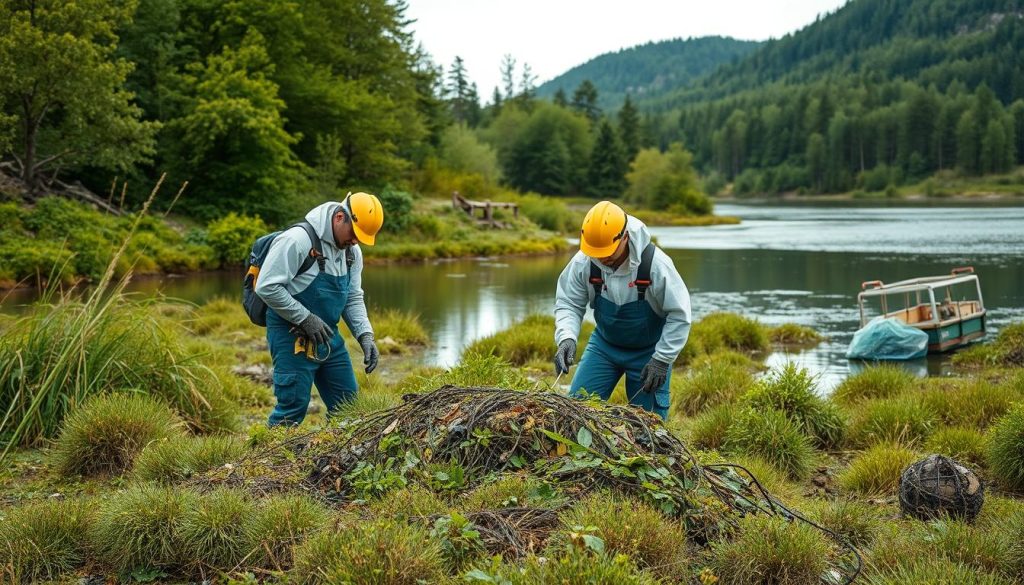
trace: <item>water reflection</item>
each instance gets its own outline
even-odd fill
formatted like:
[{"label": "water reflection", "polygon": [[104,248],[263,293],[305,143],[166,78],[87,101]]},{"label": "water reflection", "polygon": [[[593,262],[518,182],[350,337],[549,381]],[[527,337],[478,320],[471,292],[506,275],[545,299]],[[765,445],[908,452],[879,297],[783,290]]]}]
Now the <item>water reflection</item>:
[{"label": "water reflection", "polygon": [[[770,365],[792,359],[820,375],[825,391],[862,365],[847,362],[844,352],[859,322],[855,297],[863,280],[893,281],[917,276],[948,273],[954,266],[972,264],[980,278],[993,330],[1024,316],[1024,208],[934,209],[877,209],[722,206],[718,211],[745,218],[739,229],[729,226],[702,228],[656,228],[652,230],[676,265],[690,289],[696,318],[715,311],[734,311],[771,324],[794,322],[815,328],[828,336],[828,341],[810,351],[770,356]],[[368,302],[372,307],[410,310],[419,313],[434,342],[426,362],[444,366],[455,364],[467,343],[502,329],[530,313],[551,313],[556,278],[570,257],[566,256],[513,259],[476,259],[368,266],[363,277]],[[217,273],[165,279],[140,279],[130,287],[145,294],[162,294],[201,303],[218,296],[238,297],[240,284],[237,274]],[[949,374],[948,357],[931,357],[906,366],[919,374],[940,375]],[[19,291],[4,301],[3,310],[16,310],[16,304],[31,302],[34,293]]]}]

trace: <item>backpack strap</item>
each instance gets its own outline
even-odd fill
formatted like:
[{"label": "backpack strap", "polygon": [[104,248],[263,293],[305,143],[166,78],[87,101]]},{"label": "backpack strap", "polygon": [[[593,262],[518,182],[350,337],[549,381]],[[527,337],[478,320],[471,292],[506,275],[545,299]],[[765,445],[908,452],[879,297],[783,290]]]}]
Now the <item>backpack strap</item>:
[{"label": "backpack strap", "polygon": [[323,254],[322,243],[313,226],[307,221],[302,221],[290,227],[302,227],[311,241],[312,247],[300,266],[296,274],[297,277],[310,269],[314,262],[316,262],[321,272],[325,272],[325,264],[326,260]]},{"label": "backpack strap", "polygon": [[593,261],[589,261],[590,268],[589,281],[593,288],[594,292],[594,297],[591,302],[591,307],[596,308],[597,299],[600,297],[604,283],[604,282],[600,268],[595,265]]},{"label": "backpack strap", "polygon": [[653,259],[655,251],[655,247],[653,243],[649,243],[642,253],[641,262],[638,268],[636,280],[634,282],[637,289],[638,297],[639,302],[645,300],[645,294],[651,283],[651,272]]}]

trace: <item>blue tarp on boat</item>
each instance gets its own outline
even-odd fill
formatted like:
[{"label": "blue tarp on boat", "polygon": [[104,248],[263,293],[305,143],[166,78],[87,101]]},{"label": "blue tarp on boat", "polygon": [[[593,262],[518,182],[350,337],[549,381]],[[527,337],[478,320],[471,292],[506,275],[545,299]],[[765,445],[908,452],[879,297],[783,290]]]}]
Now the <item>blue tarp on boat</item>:
[{"label": "blue tarp on boat", "polygon": [[908,360],[924,357],[928,350],[928,335],[923,331],[896,319],[876,318],[854,334],[846,355],[847,359],[882,360]]}]

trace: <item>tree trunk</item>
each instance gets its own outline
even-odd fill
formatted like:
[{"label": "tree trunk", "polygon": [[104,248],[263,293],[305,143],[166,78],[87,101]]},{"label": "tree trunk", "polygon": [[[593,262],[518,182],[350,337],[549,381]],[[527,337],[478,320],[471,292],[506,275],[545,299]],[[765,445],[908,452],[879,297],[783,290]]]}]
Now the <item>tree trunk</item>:
[{"label": "tree trunk", "polygon": [[35,170],[36,160],[36,133],[38,129],[38,124],[33,120],[31,108],[31,102],[29,97],[23,95],[22,102],[24,113],[24,125],[25,133],[24,144],[25,148],[24,157],[22,161],[22,178],[27,190],[30,194],[34,193],[36,189],[36,175]]}]

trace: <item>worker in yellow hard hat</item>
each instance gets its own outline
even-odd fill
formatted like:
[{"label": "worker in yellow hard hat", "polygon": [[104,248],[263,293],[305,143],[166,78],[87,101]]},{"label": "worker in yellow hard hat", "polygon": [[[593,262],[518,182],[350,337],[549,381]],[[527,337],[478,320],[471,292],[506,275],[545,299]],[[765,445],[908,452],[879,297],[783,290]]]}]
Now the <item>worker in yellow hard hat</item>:
[{"label": "worker in yellow hard hat", "polygon": [[554,359],[557,374],[566,373],[575,360],[581,324],[588,306],[592,308],[597,326],[590,338],[570,387],[572,395],[593,394],[607,400],[620,378],[626,375],[626,391],[630,402],[666,418],[670,401],[669,390],[672,366],[687,341],[691,319],[690,299],[687,288],[669,257],[652,243],[646,226],[614,203],[603,201],[590,208],[582,224],[579,251],[562,271],[557,284],[555,307],[555,342],[559,345]]},{"label": "worker in yellow hard hat", "polygon": [[[366,374],[377,368],[379,353],[365,306],[361,280],[364,259],[359,245],[374,245],[376,236],[384,223],[384,211],[378,198],[370,193],[349,193],[343,201],[325,203],[310,211],[303,222],[265,238],[272,238],[261,264],[255,272],[254,293],[265,305],[265,326],[274,368],[273,379],[276,404],[269,418],[269,424],[298,424],[303,420],[311,397],[311,387],[314,382],[329,412],[355,398],[358,388],[348,352],[340,334],[339,321],[343,319],[362,349]],[[256,323],[253,313],[246,297],[246,310]],[[253,249],[253,257],[258,256],[259,239]]]}]

